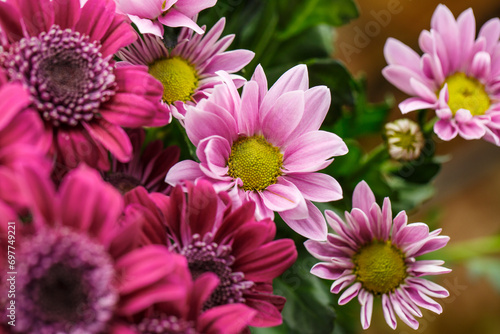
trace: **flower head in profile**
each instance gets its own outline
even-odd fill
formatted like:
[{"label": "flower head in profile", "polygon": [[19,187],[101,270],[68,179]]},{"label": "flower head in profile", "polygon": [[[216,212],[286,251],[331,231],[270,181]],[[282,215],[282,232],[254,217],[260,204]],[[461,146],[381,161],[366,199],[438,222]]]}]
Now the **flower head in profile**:
[{"label": "flower head in profile", "polygon": [[[293,240],[287,239],[274,240],[276,231],[275,224],[269,219],[255,220],[254,216],[255,204],[251,202],[244,203],[239,208],[234,208],[227,194],[223,192],[217,194],[210,183],[202,180],[196,184],[186,183],[187,195],[181,186],[176,186],[168,197],[158,193],[148,194],[141,186],[124,195],[127,206],[139,211],[144,221],[140,239],[144,245],[153,244],[167,245],[172,252],[180,254],[186,258],[191,275],[195,279],[208,272],[216,274],[219,282],[201,307],[205,311],[224,305],[245,304],[253,313],[248,325],[261,327],[276,326],[282,323],[281,312],[285,302],[284,298],[273,294],[272,281],[292,265],[298,256]],[[140,207],[147,209],[140,211]]]},{"label": "flower head in profile", "polygon": [[251,81],[245,83],[241,98],[231,79],[224,73],[220,73],[224,79],[224,84],[216,86],[212,95],[189,109],[184,122],[188,137],[197,148],[196,152],[200,162],[182,161],[172,167],[166,178],[167,182],[174,185],[183,181],[204,179],[212,182],[218,191],[228,191],[235,203],[250,201],[256,202],[256,215],[259,219],[265,217],[274,218],[274,212],[278,212],[285,222],[298,233],[312,239],[325,240],[327,232],[326,223],[321,213],[311,201],[326,202],[341,199],[343,190],[333,177],[317,172],[330,164],[335,156],[346,154],[348,149],[342,139],[335,134],[318,130],[329,108],[331,96],[328,88],[321,86],[309,88],[307,66],[299,65],[284,73],[269,90],[262,66],[257,68]]},{"label": "flower head in profile", "polygon": [[198,26],[193,18],[195,18],[199,12],[216,4],[217,0],[146,0],[115,0],[117,5],[117,11],[127,15],[130,19],[137,27],[142,34],[150,33],[162,38],[164,33],[164,26],[173,27],[187,27],[199,34],[203,34],[204,30]]},{"label": "flower head in profile", "polygon": [[432,17],[430,31],[425,30],[420,34],[419,43],[424,55],[421,56],[399,41],[391,38],[387,41],[384,51],[385,57],[389,65],[382,72],[386,79],[398,88],[412,97],[402,102],[399,106],[403,113],[421,109],[434,109],[439,120],[434,125],[434,132],[443,140],[450,140],[459,135],[466,139],[484,139],[500,145],[500,55],[498,51],[500,32],[500,21],[497,17],[485,23],[475,39],[476,25],[472,8],[465,11],[456,19],[447,7],[439,4]]},{"label": "flower head in profile", "polygon": [[408,161],[417,159],[419,157],[424,145],[424,136],[417,123],[409,119],[398,119],[385,125],[385,135],[390,156],[394,159],[399,160],[404,160]]},{"label": "flower head in profile", "polygon": [[436,313],[442,313],[442,307],[431,298],[443,298],[449,295],[448,291],[437,284],[423,278],[424,275],[435,275],[447,273],[452,270],[440,266],[445,262],[438,260],[415,260],[416,257],[444,247],[450,239],[446,236],[439,236],[441,229],[430,232],[428,226],[423,223],[407,224],[407,212],[401,211],[393,220],[390,200],[385,198],[382,208],[377,204],[373,192],[363,180],[354,190],[352,212],[345,212],[345,221],[332,211],[326,211],[327,220],[336,234],[329,234],[326,241],[317,241],[309,240],[305,242],[306,249],[315,257],[323,262],[317,263],[310,272],[320,278],[334,280],[330,292],[337,294],[343,289],[347,288],[339,298],[339,305],[345,304],[357,296],[361,306],[361,324],[364,329],[368,328],[371,321],[374,298],[381,297],[384,316],[386,321],[391,328],[395,329],[397,324],[395,315],[412,328],[417,329],[419,324],[415,317],[422,317],[419,307],[428,309]]},{"label": "flower head in profile", "polygon": [[166,174],[171,167],[179,161],[180,149],[176,146],[171,146],[164,148],[161,140],[154,140],[142,148],[146,136],[144,129],[133,129],[126,131],[129,135],[133,148],[134,154],[132,160],[126,163],[122,163],[113,157],[110,170],[102,173],[104,180],[111,184],[123,194],[138,186],[142,186],[149,192],[159,192],[167,194],[171,188],[164,180]]},{"label": "flower head in profile", "polygon": [[132,147],[127,135],[122,127],[134,128],[168,123],[170,116],[159,102],[163,87],[141,66],[114,67],[113,54],[136,39],[135,32],[122,15],[115,14],[115,5],[113,0],[88,0],[81,9],[79,0],[10,0],[0,3],[0,11],[7,14],[0,17],[0,25],[8,40],[8,45],[0,60],[0,66],[6,69],[10,80],[22,83],[30,93],[32,102],[31,106],[45,123],[45,136],[50,145],[49,153],[54,154],[59,163],[74,169],[80,161],[96,168],[105,170],[109,168],[108,150],[121,161],[128,161],[132,156]]},{"label": "flower head in profile", "polygon": [[[167,49],[161,39],[149,34],[145,34],[132,44],[118,52],[117,56],[128,63],[148,66],[149,73],[163,84],[163,92],[162,101],[177,119],[185,119],[187,105],[196,105],[200,100],[208,97],[214,86],[223,82],[216,72],[221,70],[231,73],[237,72],[250,62],[255,54],[249,50],[238,50],[226,51],[234,38],[234,34],[226,36],[219,40],[225,25],[225,18],[221,18],[206,35],[194,35],[192,30],[183,27],[178,37],[177,44],[171,50]],[[230,75],[239,88],[245,81],[242,77],[235,75]]]},{"label": "flower head in profile", "polygon": [[[16,238],[15,243],[17,280],[16,285],[16,324],[10,328],[13,333],[85,333],[93,334],[111,333],[121,317],[133,316],[147,305],[161,299],[166,300],[179,298],[184,292],[179,283],[165,294],[165,289],[175,283],[176,276],[169,275],[183,258],[168,251],[165,246],[151,245],[140,248],[135,247],[139,221],[133,217],[123,216],[123,199],[120,193],[101,179],[98,172],[85,166],[79,167],[68,174],[56,192],[48,176],[32,165],[26,165],[18,171],[17,177],[23,180],[25,195],[32,218],[29,222],[16,221]],[[7,224],[0,224],[0,244],[7,245]],[[1,271],[7,272],[7,247],[2,247]],[[2,323],[8,318],[2,315]],[[6,302],[3,296],[0,303]],[[121,228],[122,223],[128,228]]]}]

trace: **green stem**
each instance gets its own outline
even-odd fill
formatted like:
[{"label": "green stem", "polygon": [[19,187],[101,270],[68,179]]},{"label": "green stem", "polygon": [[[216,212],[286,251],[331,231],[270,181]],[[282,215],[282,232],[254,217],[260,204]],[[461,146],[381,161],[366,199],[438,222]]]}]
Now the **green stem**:
[{"label": "green stem", "polygon": [[454,243],[444,248],[425,255],[423,258],[441,259],[446,261],[455,262],[464,261],[486,255],[500,254],[500,235],[493,235]]}]

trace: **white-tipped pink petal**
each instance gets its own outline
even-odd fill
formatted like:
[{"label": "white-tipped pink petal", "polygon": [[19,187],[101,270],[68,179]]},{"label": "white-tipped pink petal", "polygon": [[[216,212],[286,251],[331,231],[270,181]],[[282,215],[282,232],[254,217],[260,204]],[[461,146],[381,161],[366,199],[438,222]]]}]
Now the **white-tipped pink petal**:
[{"label": "white-tipped pink petal", "polygon": [[458,133],[458,129],[456,125],[451,120],[447,120],[441,119],[434,124],[434,131],[438,136],[441,140],[447,141],[451,140],[456,137]]},{"label": "white-tipped pink petal", "polygon": [[309,201],[306,201],[307,208],[309,213],[308,217],[304,219],[295,219],[296,214],[293,213],[292,210],[280,212],[281,217],[290,228],[299,234],[309,239],[316,240],[326,240],[327,236],[327,225],[325,219],[318,208],[313,204]]},{"label": "white-tipped pink petal", "polygon": [[369,328],[371,321],[373,310],[373,302],[374,298],[372,294],[363,289],[364,290],[361,290],[359,294],[358,299],[361,305],[361,309],[360,313],[362,328],[365,329]]},{"label": "white-tipped pink petal", "polygon": [[372,204],[376,202],[376,200],[373,192],[365,181],[361,181],[355,188],[353,194],[353,203],[352,208],[358,208],[364,212],[369,215]]},{"label": "white-tipped pink petal", "polygon": [[397,321],[392,306],[390,299],[387,294],[383,294],[382,297],[382,305],[384,317],[386,321],[386,322],[393,330],[396,329],[397,325]]},{"label": "white-tipped pink petal", "polygon": [[403,114],[409,113],[409,112],[418,110],[431,109],[435,108],[438,104],[435,102],[430,102],[422,100],[420,97],[413,97],[405,100],[398,105],[399,108]]},{"label": "white-tipped pink petal", "polygon": [[487,79],[491,71],[491,57],[489,53],[482,51],[484,52],[479,52],[475,54],[469,71],[472,76],[479,79]]},{"label": "white-tipped pink petal", "polygon": [[344,305],[357,296],[362,286],[362,284],[358,282],[357,282],[344,291],[344,292],[340,297],[338,301],[339,306],[340,305]]},{"label": "white-tipped pink petal", "polygon": [[330,279],[332,280],[337,279],[343,274],[344,270],[344,268],[340,268],[333,264],[320,262],[313,266],[310,273],[320,278],[326,279]]},{"label": "white-tipped pink petal", "polygon": [[345,288],[355,281],[356,277],[355,275],[346,275],[337,279],[331,286],[330,290],[331,292],[336,294],[338,293]]}]

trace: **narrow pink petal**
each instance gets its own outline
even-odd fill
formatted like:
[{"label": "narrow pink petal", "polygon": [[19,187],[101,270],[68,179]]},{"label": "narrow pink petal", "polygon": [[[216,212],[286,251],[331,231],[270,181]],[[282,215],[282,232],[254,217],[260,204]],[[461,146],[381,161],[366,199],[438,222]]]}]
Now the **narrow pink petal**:
[{"label": "narrow pink petal", "polygon": [[399,317],[405,323],[409,326],[414,329],[418,329],[419,324],[411,314],[405,309],[404,308],[400,301],[399,301],[395,295],[391,294],[390,296],[391,302],[395,312]]},{"label": "narrow pink petal", "polygon": [[82,8],[80,18],[75,26],[75,30],[89,36],[91,41],[100,41],[105,34],[114,19],[115,13],[115,3],[111,0],[88,0]]},{"label": "narrow pink petal", "polygon": [[292,183],[297,187],[304,197],[306,199],[317,202],[329,202],[338,200],[342,198],[342,189],[339,183],[330,175],[319,173],[294,173],[292,174],[288,174],[282,178],[284,178]]},{"label": "narrow pink petal", "polygon": [[281,217],[290,228],[301,235],[309,239],[316,240],[326,240],[328,230],[326,222],[320,210],[313,204],[307,200],[306,203],[309,214],[309,217],[303,219],[299,219],[289,218],[294,216],[292,213],[293,210],[285,211],[279,213]]},{"label": "narrow pink petal", "polygon": [[346,287],[355,281],[356,277],[355,275],[346,275],[337,279],[331,286],[330,291],[333,293],[337,294]]},{"label": "narrow pink petal", "polygon": [[358,298],[360,302],[361,306],[361,322],[363,329],[365,329],[369,328],[371,321],[373,310],[373,302],[374,298],[373,294],[370,293],[365,290],[361,290],[361,291]]},{"label": "narrow pink petal", "polygon": [[409,287],[405,289],[407,293],[413,302],[420,307],[422,307],[430,310],[438,314],[442,313],[442,309],[441,305],[436,302],[423,293],[419,291],[419,290],[412,287]]},{"label": "narrow pink petal", "polygon": [[137,39],[137,35],[134,30],[131,26],[129,22],[123,17],[115,15],[109,27],[104,34],[101,39],[102,46],[100,51],[104,57],[115,54],[119,50],[124,47],[129,45]]},{"label": "narrow pink petal", "polygon": [[238,72],[252,60],[255,54],[254,52],[247,50],[239,50],[227,51],[216,55],[211,58],[211,59],[204,69],[204,73],[214,73],[220,70],[223,70],[230,73]]},{"label": "narrow pink petal", "polygon": [[362,286],[362,284],[358,282],[357,282],[347,289],[344,292],[340,297],[338,301],[339,306],[340,305],[344,305],[357,296]]},{"label": "narrow pink petal", "polygon": [[406,226],[397,232],[398,233],[393,233],[393,239],[394,243],[398,245],[402,245],[414,243],[424,239],[428,237],[429,233],[429,228],[427,224],[423,223],[413,223]]},{"label": "narrow pink petal", "polygon": [[418,54],[413,50],[409,47],[400,41],[390,37],[385,43],[383,52],[386,60],[389,65],[401,65],[409,68],[417,72],[420,70],[419,66],[420,58]]},{"label": "narrow pink petal", "polygon": [[460,54],[461,58],[460,63],[463,64],[468,62],[469,60],[475,39],[476,29],[476,24],[475,19],[472,8],[468,8],[468,9],[461,13],[457,19],[461,46],[461,50]]},{"label": "narrow pink petal", "polygon": [[420,81],[413,78],[410,78],[410,84],[414,91],[416,95],[420,97],[425,101],[430,103],[434,103],[438,101],[436,95],[431,88],[425,85],[421,82]]},{"label": "narrow pink petal", "polygon": [[283,74],[269,90],[265,96],[262,102],[261,107],[261,113],[264,117],[280,96],[288,92],[297,90],[306,91],[309,87],[308,75],[307,66],[302,64],[294,67],[289,70]]},{"label": "narrow pink petal", "polygon": [[316,86],[307,90],[304,95],[305,103],[305,107],[302,119],[301,118],[300,125],[295,130],[293,134],[294,137],[310,131],[314,131],[318,130],[323,122],[330,107],[331,99],[331,94],[329,89],[324,86]]},{"label": "narrow pink petal", "polygon": [[363,211],[366,215],[370,215],[370,210],[373,204],[376,203],[376,200],[372,190],[371,190],[369,186],[365,181],[361,181],[355,188],[353,194],[353,201],[352,208],[358,208]]},{"label": "narrow pink petal", "polygon": [[382,71],[383,76],[392,84],[402,91],[409,95],[417,95],[414,89],[410,83],[410,79],[413,79],[419,81],[423,84],[429,86],[429,83],[424,79],[422,75],[406,67],[399,65],[390,65],[385,67]]},{"label": "narrow pink petal", "polygon": [[199,34],[203,34],[204,30],[200,27],[190,18],[175,8],[170,8],[165,15],[164,13],[158,17],[158,21],[166,26],[173,27],[187,27],[193,30]]},{"label": "narrow pink petal", "polygon": [[33,1],[27,0],[17,0],[19,9],[22,14],[25,27],[27,31],[30,36],[35,36],[39,35],[43,31],[49,31],[51,27],[54,23],[54,11],[53,2],[50,0],[37,0]]},{"label": "narrow pink petal", "polygon": [[275,146],[280,147],[286,142],[290,135],[299,125],[304,112],[304,92],[300,91],[292,91],[279,96],[275,103],[265,115],[261,114],[260,113],[262,130],[265,138]]},{"label": "narrow pink petal", "polygon": [[250,136],[256,133],[256,129],[259,123],[259,116],[258,112],[259,108],[259,88],[258,84],[254,81],[250,81],[244,85],[242,94],[241,99],[241,107],[240,112],[237,113],[238,121],[238,132]]},{"label": "narrow pink petal", "polygon": [[58,24],[62,30],[67,29],[65,28],[73,29],[80,16],[80,9],[81,5],[79,0],[53,0],[55,16],[54,17],[54,24]]},{"label": "narrow pink petal", "polygon": [[158,37],[163,38],[163,34],[164,30],[163,25],[158,22],[154,21],[152,21],[149,19],[141,18],[138,16],[129,14],[128,16],[132,22],[136,25],[139,31],[143,34],[152,34]]},{"label": "narrow pink petal", "polygon": [[440,34],[442,38],[449,58],[450,64],[449,71],[453,71],[458,68],[460,57],[457,51],[460,45],[459,34],[458,36],[459,31],[458,26],[452,13],[445,5],[440,4],[436,9],[432,17],[431,22],[431,27]]},{"label": "narrow pink petal", "polygon": [[449,296],[449,292],[441,286],[433,282],[426,279],[420,278],[407,278],[408,283],[411,283],[413,287],[417,288],[421,292],[431,297],[436,298],[444,298]]},{"label": "narrow pink petal", "polygon": [[383,240],[388,240],[390,234],[392,223],[392,208],[390,199],[387,196],[384,200],[382,210],[382,219],[380,227],[380,232],[382,233],[378,236]]},{"label": "narrow pink petal", "polygon": [[392,309],[392,304],[389,298],[386,294],[382,294],[382,305],[384,316],[386,322],[393,330],[397,328],[397,323],[393,308]]},{"label": "narrow pink petal", "polygon": [[173,166],[168,172],[164,181],[173,186],[180,184],[183,181],[194,181],[198,178],[204,176],[204,173],[200,170],[199,163],[191,160],[185,160],[179,162]]},{"label": "narrow pink petal", "polygon": [[100,143],[114,155],[120,162],[126,162],[130,160],[132,156],[132,146],[129,138],[123,128],[108,122],[101,118],[99,121],[88,123],[83,123],[84,127],[96,141]]},{"label": "narrow pink petal", "polygon": [[458,129],[456,125],[452,123],[453,122],[449,120],[445,120],[441,119],[434,124],[434,132],[437,134],[439,138],[443,140],[448,141],[454,138],[455,138],[458,133]]},{"label": "narrow pink petal", "polygon": [[407,224],[408,217],[405,211],[400,211],[396,216],[394,219],[393,224],[393,228],[391,234],[393,237],[399,233],[399,231],[403,229]]},{"label": "narrow pink petal", "polygon": [[478,40],[480,38],[484,38],[486,44],[485,49],[487,52],[492,53],[500,38],[500,20],[497,18],[492,18],[483,25],[480,30],[478,36]]},{"label": "narrow pink petal", "polygon": [[491,61],[492,63],[491,57],[489,53],[482,51],[484,52],[479,52],[475,54],[471,65],[469,69],[470,74],[474,77],[480,79],[486,79],[489,77],[491,70]]},{"label": "narrow pink petal", "polygon": [[426,241],[418,250],[411,254],[408,254],[408,256],[417,257],[424,254],[443,248],[449,242],[450,238],[447,236],[436,236],[438,237],[433,237]]},{"label": "narrow pink petal", "polygon": [[258,101],[259,107],[262,103],[262,102],[268,91],[268,87],[267,78],[261,65],[259,63],[256,68],[253,75],[252,76],[251,81],[253,81],[257,83],[259,88],[259,97]]},{"label": "narrow pink petal", "polygon": [[340,277],[341,277],[343,273],[345,270],[345,268],[339,268],[339,267],[335,265],[330,263],[320,262],[313,266],[310,272],[314,275],[318,277],[323,279],[336,280]]},{"label": "narrow pink petal", "polygon": [[194,16],[204,9],[212,7],[216,4],[217,0],[180,0],[176,2],[176,7],[186,15],[190,17]]},{"label": "narrow pink petal", "polygon": [[234,265],[233,264],[234,271],[240,271],[245,273],[245,279],[256,282],[262,282],[271,281],[280,275],[294,263],[297,257],[297,252],[293,240],[289,239],[280,239],[268,243],[249,253],[236,259]]},{"label": "narrow pink petal", "polygon": [[191,234],[197,234],[203,237],[206,234],[213,231],[216,222],[218,197],[217,196],[214,189],[208,181],[201,180],[195,186],[191,183],[188,184],[188,196],[189,200],[186,207],[185,221],[189,223],[189,227],[191,231]]},{"label": "narrow pink petal", "polygon": [[433,109],[437,106],[437,102],[428,102],[423,100],[419,97],[413,97],[405,100],[398,105],[399,108],[403,114],[405,114],[416,110]]},{"label": "narrow pink petal", "polygon": [[303,172],[314,172],[325,167],[325,162],[332,157],[346,154],[348,151],[347,146],[341,138],[335,134],[324,131],[311,131],[300,136],[290,141],[284,152],[284,168],[292,173]]},{"label": "narrow pink petal", "polygon": [[297,207],[302,200],[303,202],[303,197],[299,190],[292,183],[281,180],[281,182],[268,186],[263,192],[258,192],[264,203],[269,209],[273,211],[280,212],[293,209]]},{"label": "narrow pink petal", "polygon": [[340,252],[332,245],[325,241],[308,240],[303,243],[308,252],[316,258],[322,261],[328,261],[332,258],[338,256]]}]

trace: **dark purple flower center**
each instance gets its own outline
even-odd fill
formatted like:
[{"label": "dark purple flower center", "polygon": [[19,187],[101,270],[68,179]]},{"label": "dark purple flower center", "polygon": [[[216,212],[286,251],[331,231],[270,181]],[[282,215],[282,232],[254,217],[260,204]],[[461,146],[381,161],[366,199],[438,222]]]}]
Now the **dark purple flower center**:
[{"label": "dark purple flower center", "polygon": [[91,334],[100,333],[106,328],[107,323],[113,314],[113,308],[117,301],[117,293],[112,287],[114,272],[111,260],[103,247],[90,240],[84,235],[78,234],[65,229],[59,230],[52,230],[46,229],[22,244],[22,250],[19,255],[19,260],[16,302],[18,321],[14,330],[29,333],[87,333]]},{"label": "dark purple flower center", "polygon": [[194,327],[194,323],[193,322],[180,319],[174,316],[169,316],[162,314],[152,317],[144,318],[135,328],[139,333],[144,334],[198,334]]},{"label": "dark purple flower center", "polygon": [[33,99],[33,104],[45,120],[50,122],[55,126],[66,125],[75,126],[82,122],[88,122],[97,116],[100,105],[114,95],[116,86],[113,68],[108,60],[103,58],[100,52],[101,45],[96,41],[91,43],[88,36],[69,29],[63,30],[55,24],[48,32],[42,32],[39,36],[22,39],[11,47],[6,56],[4,63],[12,80],[20,80],[28,87]]},{"label": "dark purple flower center", "polygon": [[134,177],[130,175],[118,172],[112,172],[103,176],[103,179],[117,189],[123,195],[136,187],[142,185],[140,181]]},{"label": "dark purple flower center", "polygon": [[233,272],[231,266],[234,262],[234,257],[231,255],[232,247],[228,245],[219,245],[205,236],[205,240],[201,241],[199,235],[194,235],[192,244],[182,249],[180,253],[186,257],[190,271],[194,279],[207,272],[215,273],[220,278],[220,283],[203,306],[203,311],[216,306],[234,303],[244,303],[245,300],[243,296],[244,292],[253,286],[253,282],[244,280],[244,274],[241,272]]}]

